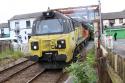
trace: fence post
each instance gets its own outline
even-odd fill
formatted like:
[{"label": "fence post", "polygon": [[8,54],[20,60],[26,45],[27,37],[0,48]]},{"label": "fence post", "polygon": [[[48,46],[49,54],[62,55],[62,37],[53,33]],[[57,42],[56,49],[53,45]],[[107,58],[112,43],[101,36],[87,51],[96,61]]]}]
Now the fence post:
[{"label": "fence post", "polygon": [[117,63],[118,55],[114,55],[115,57],[115,71],[117,74],[117,65],[118,61]]},{"label": "fence post", "polygon": [[122,58],[119,54],[120,58],[120,76],[123,81],[123,66],[122,62]]},{"label": "fence post", "polygon": [[125,58],[123,58],[123,83],[125,83]]}]

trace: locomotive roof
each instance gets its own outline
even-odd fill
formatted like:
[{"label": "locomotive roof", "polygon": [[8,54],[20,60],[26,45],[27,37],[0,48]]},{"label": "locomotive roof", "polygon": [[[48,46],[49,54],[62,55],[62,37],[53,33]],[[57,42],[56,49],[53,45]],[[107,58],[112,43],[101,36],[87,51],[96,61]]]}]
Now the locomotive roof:
[{"label": "locomotive roof", "polygon": [[[47,19],[51,19],[55,18],[60,19],[58,18],[65,19],[69,19],[71,18],[57,11],[45,11],[47,12],[42,12],[42,15],[36,19],[38,20]],[[46,13],[53,13],[54,16],[50,16],[47,18],[44,14]]]}]

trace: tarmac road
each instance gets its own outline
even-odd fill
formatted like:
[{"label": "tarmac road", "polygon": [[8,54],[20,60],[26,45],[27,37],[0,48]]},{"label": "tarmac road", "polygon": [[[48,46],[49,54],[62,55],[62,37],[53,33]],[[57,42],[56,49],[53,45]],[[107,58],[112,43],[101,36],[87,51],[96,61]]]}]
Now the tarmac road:
[{"label": "tarmac road", "polygon": [[115,52],[115,53],[124,57],[125,57],[125,39],[118,39],[118,40],[113,42],[113,52]]}]

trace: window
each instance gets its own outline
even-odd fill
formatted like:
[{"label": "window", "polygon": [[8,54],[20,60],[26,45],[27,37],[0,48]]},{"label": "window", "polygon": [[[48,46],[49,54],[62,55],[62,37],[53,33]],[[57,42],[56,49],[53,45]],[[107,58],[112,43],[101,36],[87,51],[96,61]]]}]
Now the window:
[{"label": "window", "polygon": [[26,21],[26,26],[28,29],[31,25],[30,21]]},{"label": "window", "polygon": [[1,36],[4,37],[4,29],[1,29]]},{"label": "window", "polygon": [[119,18],[119,23],[123,23],[123,18]]},{"label": "window", "polygon": [[63,32],[63,28],[62,19],[51,19],[47,20],[43,20],[38,22],[36,26],[36,30],[33,32],[36,34],[50,34],[59,33]]},{"label": "window", "polygon": [[25,35],[25,41],[27,39]]},{"label": "window", "polygon": [[19,28],[19,22],[15,22],[15,28]]},{"label": "window", "polygon": [[71,31],[73,31],[73,23],[70,19],[69,22],[70,25]]},{"label": "window", "polygon": [[113,26],[115,23],[115,19],[109,19],[110,26]]},{"label": "window", "polygon": [[27,34],[26,30],[25,33],[26,34]]},{"label": "window", "polygon": [[115,19],[110,19],[109,22],[111,23],[115,23]]}]

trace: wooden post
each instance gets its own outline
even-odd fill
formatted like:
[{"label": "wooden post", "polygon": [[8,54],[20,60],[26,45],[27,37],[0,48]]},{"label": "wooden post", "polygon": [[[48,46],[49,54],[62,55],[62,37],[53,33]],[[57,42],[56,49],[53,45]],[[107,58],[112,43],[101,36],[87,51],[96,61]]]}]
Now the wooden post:
[{"label": "wooden post", "polygon": [[121,65],[120,70],[120,76],[123,81],[123,57],[120,56],[120,67]]},{"label": "wooden post", "polygon": [[123,58],[123,83],[125,83],[125,58]]},{"label": "wooden post", "polygon": [[119,76],[120,72],[120,57],[118,55],[117,63],[118,61],[117,66],[117,70],[118,68],[117,73]]},{"label": "wooden post", "polygon": [[114,55],[115,57],[115,71],[117,74],[117,63],[118,55]]}]

